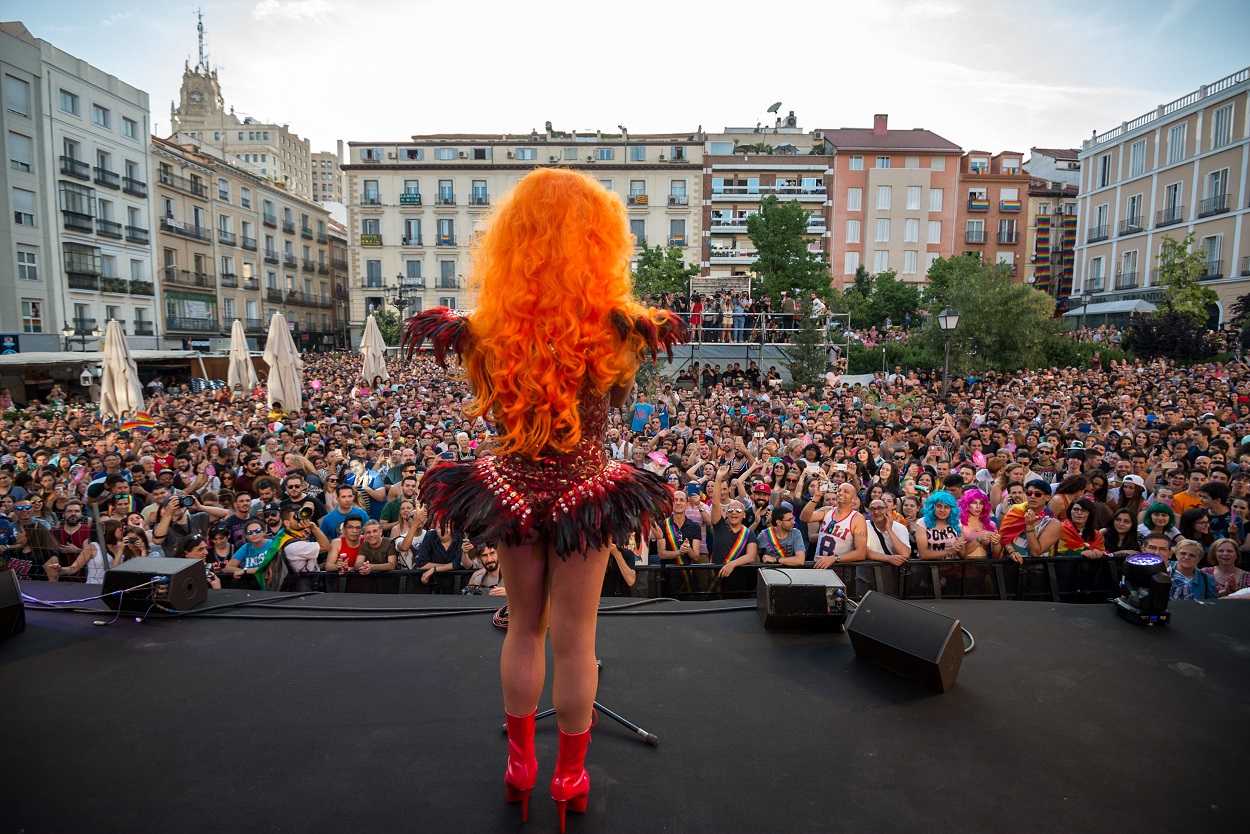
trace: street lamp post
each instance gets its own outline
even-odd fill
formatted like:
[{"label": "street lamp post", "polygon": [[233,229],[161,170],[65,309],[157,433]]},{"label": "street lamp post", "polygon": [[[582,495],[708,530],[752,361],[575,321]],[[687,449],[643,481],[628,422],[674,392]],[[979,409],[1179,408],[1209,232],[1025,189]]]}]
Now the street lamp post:
[{"label": "street lamp post", "polygon": [[1085,329],[1088,307],[1092,301],[1093,293],[1087,288],[1084,288],[1081,298],[1082,302],[1081,329]]},{"label": "street lamp post", "polygon": [[948,387],[949,365],[949,353],[951,336],[959,321],[959,315],[949,304],[938,316],[938,323],[945,336],[945,356],[941,394],[942,398],[946,397]]},{"label": "street lamp post", "polygon": [[406,309],[410,306],[412,300],[408,293],[413,289],[418,289],[423,286],[416,279],[408,278],[401,273],[396,275],[397,281],[396,286],[384,288],[383,293],[386,303],[395,307],[398,311],[401,322],[404,318]]},{"label": "street lamp post", "polygon": [[80,344],[82,351],[86,351],[87,341],[98,339],[101,334],[99,328],[94,326],[89,328],[76,321],[73,325],[66,323],[61,331],[65,341],[65,347],[67,351],[71,351],[71,345],[75,343]]}]

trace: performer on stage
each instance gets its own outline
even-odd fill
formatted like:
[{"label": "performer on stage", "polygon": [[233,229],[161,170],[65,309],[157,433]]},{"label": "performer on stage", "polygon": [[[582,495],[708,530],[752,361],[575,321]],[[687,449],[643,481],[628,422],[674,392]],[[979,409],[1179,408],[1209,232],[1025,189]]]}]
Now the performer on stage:
[{"label": "performer on stage", "polygon": [[657,476],[610,459],[604,449],[608,410],[625,404],[640,361],[685,340],[684,326],[674,314],[638,306],[631,293],[628,262],[634,248],[621,199],[590,179],[568,170],[541,169],[526,176],[503,202],[474,256],[479,305],[470,317],[438,307],[409,318],[404,335],[409,353],[429,337],[437,360],[445,363],[448,348],[459,355],[475,396],[465,414],[485,417],[496,429],[494,453],[472,461],[439,462],[422,478],[421,495],[434,524],[446,524],[476,540],[495,541],[507,590],[509,624],[500,662],[509,744],[505,781],[508,801],[521,801],[523,821],[538,770],[533,740],[535,714],[545,677],[545,637],[550,631],[555,667],[553,699],[559,725],[559,752],[551,787],[563,833],[566,809],[584,812],[590,787],[584,764],[597,685],[595,642],[597,608],[610,546],[671,513],[672,492]]}]

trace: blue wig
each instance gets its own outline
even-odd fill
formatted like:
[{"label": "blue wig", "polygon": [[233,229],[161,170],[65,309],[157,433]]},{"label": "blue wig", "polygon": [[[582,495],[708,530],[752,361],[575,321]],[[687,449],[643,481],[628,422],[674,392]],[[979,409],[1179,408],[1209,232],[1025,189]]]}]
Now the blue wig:
[{"label": "blue wig", "polygon": [[954,496],[944,490],[937,490],[926,501],[923,508],[923,520],[927,529],[933,529],[936,524],[935,508],[938,503],[946,504],[951,510],[947,522],[957,535],[961,535],[960,514],[958,504]]}]

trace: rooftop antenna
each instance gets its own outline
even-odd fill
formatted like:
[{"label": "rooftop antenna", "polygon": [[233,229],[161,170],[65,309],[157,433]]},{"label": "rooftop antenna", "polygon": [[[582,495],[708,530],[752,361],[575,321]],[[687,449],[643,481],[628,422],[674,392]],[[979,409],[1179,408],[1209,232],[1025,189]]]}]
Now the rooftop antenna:
[{"label": "rooftop antenna", "polygon": [[197,17],[198,47],[198,59],[197,70],[208,71],[208,56],[205,51],[204,33],[205,32],[202,20],[202,9],[198,7],[196,11]]}]

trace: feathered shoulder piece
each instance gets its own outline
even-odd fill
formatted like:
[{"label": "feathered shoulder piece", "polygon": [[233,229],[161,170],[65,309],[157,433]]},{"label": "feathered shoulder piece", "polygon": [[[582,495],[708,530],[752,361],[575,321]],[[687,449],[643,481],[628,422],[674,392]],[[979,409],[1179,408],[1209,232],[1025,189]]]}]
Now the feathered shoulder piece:
[{"label": "feathered shoulder piece", "polygon": [[435,360],[442,366],[447,367],[446,353],[449,349],[458,356],[464,356],[470,346],[471,336],[468,313],[439,306],[421,312],[407,319],[405,323],[401,341],[406,357],[410,359],[415,351],[426,339],[430,341]]},{"label": "feathered shoulder piece", "polygon": [[678,315],[669,311],[659,310],[651,312],[656,316],[645,314],[631,318],[620,312],[613,312],[611,320],[623,340],[631,330],[636,331],[643,341],[643,351],[650,354],[652,362],[657,361],[659,352],[663,349],[669,361],[673,361],[673,346],[689,342],[688,331],[685,324]]}]

